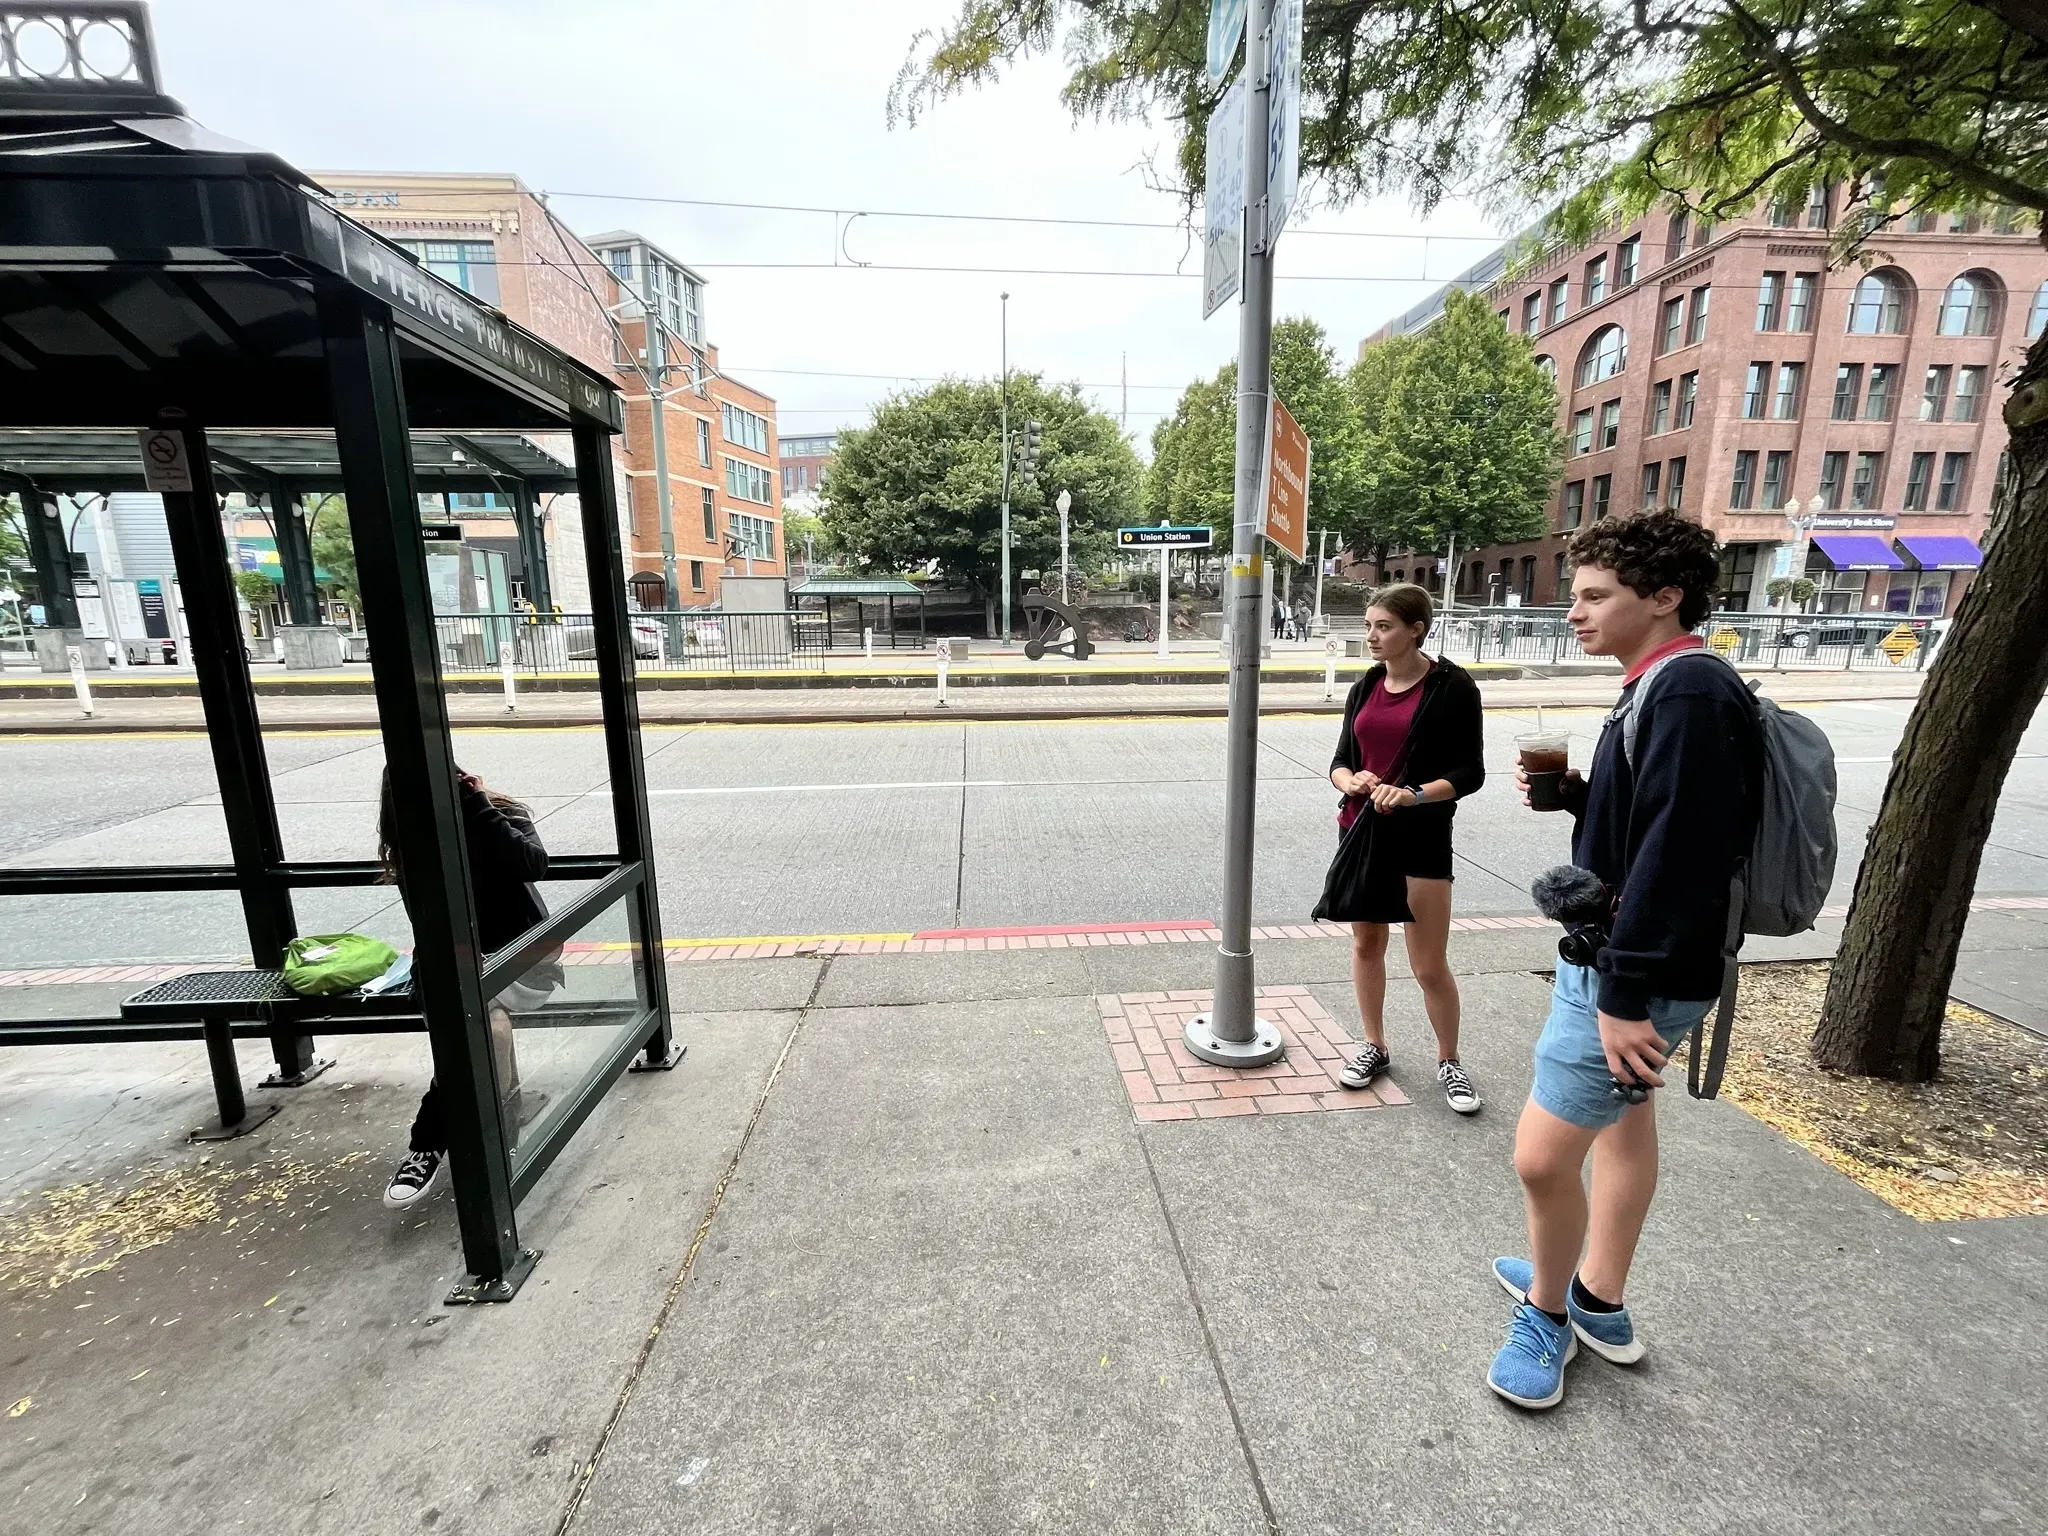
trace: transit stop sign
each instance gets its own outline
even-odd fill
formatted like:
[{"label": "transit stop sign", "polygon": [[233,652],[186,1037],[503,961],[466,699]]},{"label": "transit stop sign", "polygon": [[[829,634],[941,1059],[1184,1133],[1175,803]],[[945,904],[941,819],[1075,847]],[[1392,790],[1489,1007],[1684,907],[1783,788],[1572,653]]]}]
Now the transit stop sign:
[{"label": "transit stop sign", "polygon": [[1306,435],[1276,395],[1272,399],[1272,423],[1265,479],[1263,531],[1266,537],[1298,563],[1306,560],[1309,480],[1311,448]]}]

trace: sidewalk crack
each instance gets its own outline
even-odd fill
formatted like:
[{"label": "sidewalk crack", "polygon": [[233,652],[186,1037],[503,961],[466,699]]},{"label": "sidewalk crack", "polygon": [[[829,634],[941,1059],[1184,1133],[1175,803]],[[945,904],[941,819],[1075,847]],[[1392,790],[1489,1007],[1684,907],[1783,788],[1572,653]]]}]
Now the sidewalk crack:
[{"label": "sidewalk crack", "polygon": [[799,1010],[764,1083],[738,1141],[713,1190],[702,1219],[632,1363],[617,1398],[600,1431],[597,1442],[579,1474],[553,1536],[567,1536],[582,1507],[608,1446],[631,1400],[658,1341],[691,1276],[698,1255],[762,1117],[769,1098],[781,1076],[804,1024],[815,1010],[834,958],[827,956],[820,967],[809,994]]}]

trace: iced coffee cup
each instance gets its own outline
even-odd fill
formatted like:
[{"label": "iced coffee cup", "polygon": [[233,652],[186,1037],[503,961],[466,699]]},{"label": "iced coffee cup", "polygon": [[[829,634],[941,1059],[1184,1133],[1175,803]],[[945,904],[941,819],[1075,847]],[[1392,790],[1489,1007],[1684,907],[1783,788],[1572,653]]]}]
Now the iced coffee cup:
[{"label": "iced coffee cup", "polygon": [[1520,766],[1528,781],[1528,795],[1531,808],[1538,811],[1556,811],[1564,808],[1560,792],[1561,783],[1569,767],[1569,739],[1567,733],[1560,731],[1545,731],[1517,736],[1516,741]]}]

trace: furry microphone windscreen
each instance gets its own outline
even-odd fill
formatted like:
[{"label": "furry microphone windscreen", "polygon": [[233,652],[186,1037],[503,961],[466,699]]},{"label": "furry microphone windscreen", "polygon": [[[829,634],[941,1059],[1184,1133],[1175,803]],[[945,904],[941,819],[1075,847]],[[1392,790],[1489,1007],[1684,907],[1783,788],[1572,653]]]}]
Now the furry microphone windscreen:
[{"label": "furry microphone windscreen", "polygon": [[1532,883],[1531,894],[1538,911],[1547,918],[1568,924],[1579,922],[1598,922],[1609,916],[1610,900],[1606,887],[1593,872],[1571,865],[1560,865],[1540,874]]}]

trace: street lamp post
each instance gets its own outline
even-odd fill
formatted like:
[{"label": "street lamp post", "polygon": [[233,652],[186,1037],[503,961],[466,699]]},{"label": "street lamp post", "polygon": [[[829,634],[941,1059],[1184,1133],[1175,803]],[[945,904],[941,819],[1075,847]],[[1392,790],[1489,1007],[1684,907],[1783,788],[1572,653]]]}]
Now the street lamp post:
[{"label": "street lamp post", "polygon": [[1069,585],[1069,514],[1072,502],[1070,490],[1062,489],[1055,500],[1060,522],[1061,576],[1061,599],[1063,603],[1070,602]]},{"label": "street lamp post", "polygon": [[1007,310],[1008,293],[1001,293],[1001,396],[1000,427],[1002,462],[1001,474],[1000,521],[1001,639],[1006,646],[1012,639],[1011,618],[1010,447],[1008,429]]},{"label": "street lamp post", "polygon": [[[1821,513],[1826,510],[1825,498],[1817,493],[1803,507],[1795,496],[1786,503],[1783,514],[1794,536],[1786,579],[1795,583],[1804,576],[1811,533]],[[1790,587],[1782,599],[1788,612],[1792,607]]]}]

